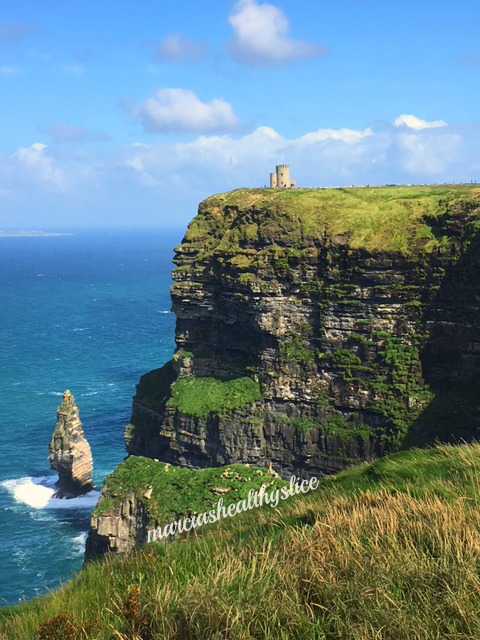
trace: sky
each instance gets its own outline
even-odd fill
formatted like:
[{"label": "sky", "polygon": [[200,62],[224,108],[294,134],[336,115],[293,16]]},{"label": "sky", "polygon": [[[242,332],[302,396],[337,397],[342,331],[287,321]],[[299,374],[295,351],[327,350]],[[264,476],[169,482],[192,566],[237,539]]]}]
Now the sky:
[{"label": "sky", "polygon": [[212,194],[238,188],[265,186],[276,164],[289,164],[298,186],[311,187],[480,181],[480,2],[476,0],[271,0],[220,0],[134,1],[124,0],[17,0],[2,5],[0,24],[0,229],[42,230],[113,226],[184,227],[195,214],[200,201]]}]

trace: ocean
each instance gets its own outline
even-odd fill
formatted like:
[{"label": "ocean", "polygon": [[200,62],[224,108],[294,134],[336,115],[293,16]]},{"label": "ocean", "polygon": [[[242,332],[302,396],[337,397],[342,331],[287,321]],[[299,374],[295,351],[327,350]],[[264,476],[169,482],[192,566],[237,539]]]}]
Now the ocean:
[{"label": "ocean", "polygon": [[[170,310],[169,294],[172,248],[181,241],[182,231],[143,230],[80,230],[70,235],[51,237],[0,237],[0,440],[2,447],[0,459],[0,605],[13,604],[58,587],[81,568],[90,515],[103,480],[126,455],[122,433],[130,418],[132,397],[139,378],[143,373],[160,366],[170,358],[174,345],[174,317]],[[48,445],[56,423],[56,410],[66,389],[73,393],[93,456],[95,490],[85,496],[71,500],[52,499],[55,476],[48,464]]]}]

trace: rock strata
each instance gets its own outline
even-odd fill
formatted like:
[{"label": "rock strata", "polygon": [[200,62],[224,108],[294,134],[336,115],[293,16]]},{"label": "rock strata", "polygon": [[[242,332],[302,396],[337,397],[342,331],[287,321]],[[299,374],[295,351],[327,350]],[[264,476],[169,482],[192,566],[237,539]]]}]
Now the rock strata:
[{"label": "rock strata", "polygon": [[62,498],[72,498],[88,492],[93,488],[92,475],[93,465],[90,447],[84,433],[82,424],[79,418],[79,410],[70,391],[66,390],[63,394],[63,399],[57,410],[57,423],[49,447],[49,460],[51,468],[57,472],[59,476],[55,497]]},{"label": "rock strata", "polygon": [[144,504],[135,495],[133,491],[117,501],[107,513],[92,514],[90,531],[86,543],[85,560],[92,560],[100,557],[109,552],[123,554],[128,553],[134,549],[137,545],[146,540],[148,519]]},{"label": "rock strata", "polygon": [[[172,308],[176,316],[176,349],[171,361],[141,377],[133,403],[133,413],[124,435],[130,457],[107,479],[93,519],[86,556],[95,557],[109,550],[129,550],[141,539],[147,510],[151,518],[163,523],[169,519],[152,515],[156,500],[165,509],[165,486],[150,491],[155,466],[198,475],[235,462],[268,467],[286,479],[333,473],[346,466],[412,445],[480,438],[480,187],[463,185],[443,186],[307,190],[242,190],[213,196],[202,203],[174,257]],[[194,494],[189,483],[175,482],[178,504]],[[224,477],[214,485],[212,496],[223,498]],[[136,477],[138,481],[134,500],[128,490]]]},{"label": "rock strata", "polygon": [[[134,399],[132,419],[125,433],[128,452],[191,468],[240,463],[271,465],[282,475],[332,473],[353,462],[395,451],[406,443],[479,437],[478,382],[480,367],[480,258],[480,190],[472,187],[389,188],[271,193],[267,190],[243,190],[214,196],[203,202],[176,252],[171,295],[176,319],[176,350],[172,362],[142,377]],[[218,380],[236,381],[239,392],[230,407],[218,405]],[[246,376],[259,385],[259,399],[244,382]]]}]

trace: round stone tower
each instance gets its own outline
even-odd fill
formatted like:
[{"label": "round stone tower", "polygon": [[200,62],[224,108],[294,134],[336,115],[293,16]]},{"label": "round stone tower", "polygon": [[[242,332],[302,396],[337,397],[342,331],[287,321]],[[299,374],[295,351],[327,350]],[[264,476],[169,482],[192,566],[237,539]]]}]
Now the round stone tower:
[{"label": "round stone tower", "polygon": [[276,173],[270,173],[270,188],[285,189],[290,189],[296,187],[296,181],[290,177],[290,170],[289,165],[284,164],[276,166]]},{"label": "round stone tower", "polygon": [[283,164],[281,165],[276,165],[277,185],[278,188],[290,188],[290,172],[289,165]]}]

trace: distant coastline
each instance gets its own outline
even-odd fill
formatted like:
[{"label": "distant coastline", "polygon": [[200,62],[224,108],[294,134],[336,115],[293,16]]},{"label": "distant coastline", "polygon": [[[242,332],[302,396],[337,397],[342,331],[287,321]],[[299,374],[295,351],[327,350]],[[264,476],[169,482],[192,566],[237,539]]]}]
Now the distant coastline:
[{"label": "distant coastline", "polygon": [[3,237],[47,237],[68,236],[72,236],[74,233],[53,232],[33,231],[0,231],[0,238]]}]

